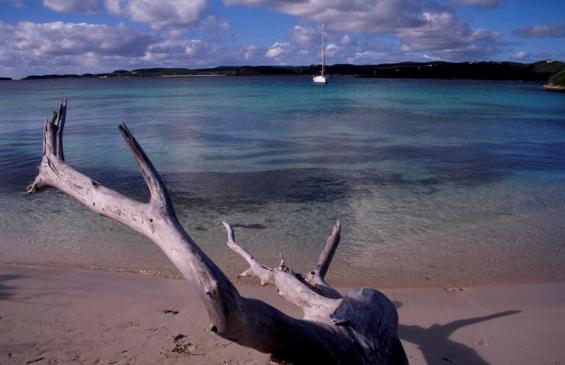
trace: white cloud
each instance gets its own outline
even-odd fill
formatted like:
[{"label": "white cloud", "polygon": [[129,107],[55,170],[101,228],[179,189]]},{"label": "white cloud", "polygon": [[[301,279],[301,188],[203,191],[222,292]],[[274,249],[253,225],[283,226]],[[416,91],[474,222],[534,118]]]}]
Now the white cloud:
[{"label": "white cloud", "polygon": [[286,42],[275,42],[265,53],[265,57],[280,60],[289,54],[292,48],[290,43]]},{"label": "white cloud", "polygon": [[523,51],[518,51],[512,54],[512,58],[517,59],[525,59],[529,57],[529,53],[525,51],[521,50]]},{"label": "white cloud", "polygon": [[151,65],[159,67],[210,67],[222,65],[234,65],[241,64],[244,60],[248,60],[254,63],[260,55],[260,49],[254,45],[242,46],[244,48],[226,47],[220,43],[206,41],[198,39],[166,39],[150,45],[141,61],[146,65]]},{"label": "white cloud", "polygon": [[338,45],[331,43],[325,47],[326,53],[326,57],[330,58],[334,58],[338,56],[343,50],[344,48]]},{"label": "white cloud", "polygon": [[300,25],[295,25],[289,32],[290,38],[296,43],[303,46],[309,46],[316,42],[320,42],[321,36],[321,32],[316,31],[313,27],[302,26]]},{"label": "white cloud", "polygon": [[3,24],[3,32],[6,36],[5,43],[15,51],[26,51],[39,56],[56,56],[75,55],[90,52],[98,54],[108,54],[124,56],[129,56],[143,54],[146,46],[151,40],[150,36],[142,32],[127,28],[121,25],[113,26],[96,24],[55,22],[49,23],[21,22],[14,26]]},{"label": "white cloud", "polygon": [[350,46],[348,45],[352,44],[352,37],[350,35],[346,34],[344,35],[343,35],[340,41],[339,40],[340,45],[345,46]]},{"label": "white cloud", "polygon": [[397,35],[402,40],[401,50],[405,52],[419,52],[424,53],[428,56],[448,60],[456,60],[482,58],[492,55],[498,52],[501,44],[500,38],[500,34],[481,29],[471,29],[466,21],[460,20],[450,11],[445,8],[441,8],[434,11],[424,12],[422,16],[424,23],[422,26],[400,30]]},{"label": "white cloud", "polygon": [[143,58],[146,61],[159,61],[159,63],[165,62],[165,64],[169,63],[172,59],[177,61],[181,59],[187,61],[202,58],[201,56],[208,50],[212,50],[212,47],[208,47],[200,40],[193,40],[177,39],[175,40],[164,40],[149,46]]},{"label": "white cloud", "polygon": [[299,17],[313,20],[319,23],[324,23],[331,29],[335,31],[385,33],[397,28],[416,26],[421,23],[419,16],[422,6],[422,0],[330,0],[326,1],[314,0],[301,0],[297,1],[287,0],[224,0],[226,5],[236,5],[261,6],[276,10],[283,13]]},{"label": "white cloud", "polygon": [[[524,62],[529,62],[543,60],[554,59],[555,55],[545,52],[530,52],[528,51],[520,50],[513,53],[512,52],[511,58],[517,61]],[[561,54],[562,58],[563,54]]]},{"label": "white cloud", "polygon": [[60,12],[65,12],[88,13],[95,13],[98,9],[98,0],[43,0],[43,5],[48,8],[55,11]]},{"label": "white cloud", "polygon": [[182,34],[175,31],[161,31],[133,29],[123,25],[114,26],[97,24],[56,22],[48,23],[21,22],[13,25],[0,22],[0,76],[20,77],[33,74],[107,72],[117,69],[131,69],[145,67],[210,67],[214,66],[240,64],[244,61],[254,64],[265,60],[264,56],[265,50],[255,46],[227,46],[209,39],[182,39]]},{"label": "white cloud", "polygon": [[364,43],[352,48],[351,48],[346,52],[344,61],[348,63],[359,64],[369,64],[393,62],[399,62],[407,60],[406,55],[397,48],[387,44],[375,43]]},{"label": "white cloud", "polygon": [[241,49],[241,52],[243,60],[247,62],[252,61],[257,59],[262,56],[265,52],[266,51],[254,44],[249,45],[245,46]]},{"label": "white cloud", "polygon": [[[423,54],[448,60],[458,60],[466,57],[479,58],[495,54],[500,50],[500,35],[483,29],[472,29],[466,20],[459,19],[449,5],[423,0],[301,0],[297,1],[287,0],[223,0],[228,5],[263,6],[287,14],[293,15],[302,19],[326,24],[330,34],[346,33],[339,43],[342,47],[352,46],[353,38],[348,34],[382,34],[395,36],[400,39],[404,52],[414,52],[413,57],[419,57]],[[315,42],[310,36],[305,27],[297,26],[289,32],[294,45],[307,46]],[[497,3],[493,0],[456,0],[467,4],[485,6]],[[302,38],[303,33],[309,36]]]},{"label": "white cloud", "polygon": [[207,6],[207,0],[162,0],[158,1],[138,0],[105,0],[106,7],[111,14],[127,17],[133,21],[150,24],[154,28],[172,28],[185,27],[196,23]]},{"label": "white cloud", "polygon": [[514,30],[513,33],[515,35],[522,38],[537,38],[552,37],[554,38],[565,37],[565,22],[560,22],[562,23],[557,23],[541,25],[537,25],[528,27],[522,27]]},{"label": "white cloud", "polygon": [[[488,58],[500,52],[504,46],[500,34],[483,29],[472,28],[467,20],[458,17],[453,8],[455,2],[476,5],[491,3],[487,0],[447,0],[441,3],[424,0],[224,0],[226,4],[237,5],[261,6],[296,16],[299,24],[291,27],[285,37],[270,44],[243,44],[229,35],[230,25],[227,21],[206,13],[207,0],[164,0],[160,2],[145,0],[104,0],[107,10],[113,14],[150,25],[152,29],[144,26],[132,28],[122,25],[115,26],[95,24],[54,22],[41,24],[26,22],[11,25],[0,22],[0,71],[5,74],[100,72],[119,68],[154,67],[204,67],[224,64],[310,64],[319,62],[321,30],[317,24],[325,22],[328,38],[326,53],[329,63],[374,63],[429,59],[442,59],[450,61]],[[90,12],[103,0],[44,0],[44,5],[60,11]],[[517,29],[514,34],[525,37],[559,36],[564,33],[562,23]],[[514,59],[530,59],[535,55],[514,52]],[[187,33],[197,39],[183,39]],[[186,33],[187,26],[194,32]]]},{"label": "white cloud", "polygon": [[210,15],[200,21],[200,27],[209,33],[213,34],[227,31],[230,27],[229,21],[219,19],[214,16]]},{"label": "white cloud", "polygon": [[148,45],[154,41],[154,37],[138,30],[130,29],[124,26],[112,26],[95,24],[54,22],[50,23],[43,23],[21,22],[14,25],[10,25],[0,22],[0,66],[12,75],[20,76],[24,74],[55,73],[68,73],[94,71],[99,71],[103,68],[127,65],[133,60],[144,55]]}]

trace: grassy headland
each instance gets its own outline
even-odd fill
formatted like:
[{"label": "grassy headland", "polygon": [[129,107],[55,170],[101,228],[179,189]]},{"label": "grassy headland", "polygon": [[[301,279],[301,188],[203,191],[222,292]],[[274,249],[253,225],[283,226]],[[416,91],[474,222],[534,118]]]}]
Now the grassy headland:
[{"label": "grassy headland", "polygon": [[552,91],[565,91],[565,69],[563,69],[563,70],[555,74],[549,78],[548,83],[543,87],[546,89]]}]

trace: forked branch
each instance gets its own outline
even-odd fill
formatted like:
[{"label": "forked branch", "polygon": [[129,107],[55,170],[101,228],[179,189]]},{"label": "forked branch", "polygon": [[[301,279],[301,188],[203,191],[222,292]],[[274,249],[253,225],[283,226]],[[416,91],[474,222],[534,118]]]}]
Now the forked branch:
[{"label": "forked branch", "polygon": [[249,267],[239,276],[254,276],[260,279],[261,285],[272,285],[276,287],[279,294],[287,300],[301,308],[304,313],[304,319],[325,322],[330,321],[330,316],[340,304],[340,300],[329,298],[319,294],[301,280],[298,274],[283,264],[276,268],[269,268],[257,262],[252,255],[235,241],[235,234],[232,228],[228,223],[224,222],[228,237],[227,246],[239,255],[248,263]]},{"label": "forked branch", "polygon": [[341,224],[339,220],[333,225],[332,231],[327,240],[323,250],[320,255],[315,269],[306,275],[306,281],[315,288],[318,292],[327,297],[336,298],[340,298],[342,297],[340,293],[325,282],[325,277],[338,246],[341,238]]}]

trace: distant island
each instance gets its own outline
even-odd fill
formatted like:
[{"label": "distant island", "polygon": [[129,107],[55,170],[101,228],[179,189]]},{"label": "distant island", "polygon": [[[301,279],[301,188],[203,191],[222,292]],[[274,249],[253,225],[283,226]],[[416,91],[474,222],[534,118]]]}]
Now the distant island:
[{"label": "distant island", "polygon": [[563,69],[563,70],[555,74],[549,78],[548,83],[543,87],[547,90],[552,91],[558,91],[565,92],[565,69]]},{"label": "distant island", "polygon": [[6,77],[0,77],[0,81],[8,81],[12,80],[12,78]]},{"label": "distant island", "polygon": [[[546,60],[533,63],[501,62],[488,61],[482,62],[467,62],[455,63],[439,61],[419,63],[415,62],[408,62],[388,64],[368,65],[337,64],[326,67],[328,74],[359,77],[382,78],[407,78],[452,79],[545,81],[553,75],[565,69],[565,62]],[[67,74],[36,75],[26,76],[23,80],[53,79],[62,78],[113,78],[136,77],[185,77],[208,76],[242,76],[265,75],[312,75],[319,71],[319,65],[312,65],[308,66],[223,66],[211,68],[194,69],[182,68],[146,68],[131,70],[118,70],[108,73]]]}]

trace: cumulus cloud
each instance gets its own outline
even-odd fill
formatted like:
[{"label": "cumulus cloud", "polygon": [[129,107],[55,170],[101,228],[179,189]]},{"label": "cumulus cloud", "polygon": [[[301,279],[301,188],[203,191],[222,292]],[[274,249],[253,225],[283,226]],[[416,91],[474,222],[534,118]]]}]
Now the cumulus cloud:
[{"label": "cumulus cloud", "polygon": [[160,67],[209,67],[223,65],[230,65],[241,64],[244,59],[254,63],[263,57],[261,51],[265,51],[254,45],[249,45],[241,47],[227,47],[221,43],[206,41],[199,39],[165,39],[150,45],[141,61],[145,65],[156,65]]},{"label": "cumulus cloud", "polygon": [[[319,62],[321,30],[317,24],[325,22],[327,31],[326,53],[329,63],[376,63],[412,60],[439,59],[455,61],[488,58],[504,50],[515,59],[532,59],[533,54],[508,48],[501,34],[471,27],[470,23],[455,12],[454,4],[488,7],[500,2],[492,0],[447,0],[440,2],[426,0],[223,0],[228,5],[261,6],[298,17],[298,25],[292,26],[284,37],[268,44],[242,44],[241,40],[229,39],[230,23],[206,12],[207,0],[165,0],[158,2],[143,0],[104,0],[105,8],[112,14],[149,25],[132,28],[125,25],[116,26],[95,24],[54,22],[41,24],[28,22],[14,24],[0,23],[0,73],[13,74],[18,70],[19,74],[40,73],[101,72],[119,68],[155,67],[204,67],[225,64],[310,64]],[[95,11],[103,0],[43,0],[45,5],[53,10],[86,13]],[[565,37],[565,22],[515,29],[514,34],[520,37]],[[185,32],[188,26],[192,33]],[[193,39],[184,39],[190,35]]]},{"label": "cumulus cloud", "polygon": [[325,47],[326,55],[326,56],[330,58],[334,58],[338,56],[344,49],[344,47],[342,47],[336,44],[330,43]]},{"label": "cumulus cloud", "polygon": [[200,27],[206,31],[210,33],[214,33],[225,32],[230,28],[230,24],[226,20],[222,20],[212,15],[208,16],[200,21]]},{"label": "cumulus cloud", "polygon": [[211,46],[200,40],[174,39],[176,40],[164,40],[154,44],[150,44],[143,58],[144,61],[156,62],[158,64],[167,66],[180,60],[191,63],[193,65],[197,65],[208,59],[210,54],[214,54],[218,50],[218,46]]},{"label": "cumulus cloud", "polygon": [[242,56],[242,59],[247,62],[257,60],[264,55],[265,51],[265,50],[255,44],[250,44],[250,45],[243,46],[240,52]]},{"label": "cumulus cloud", "polygon": [[346,34],[342,36],[339,42],[340,45],[345,46],[349,46],[353,41],[352,37],[348,34]]},{"label": "cumulus cloud", "polygon": [[565,37],[565,23],[561,22],[562,23],[556,23],[544,25],[537,25],[529,27],[524,27],[516,29],[513,32],[514,35],[522,38],[534,38],[555,37],[553,38]]},{"label": "cumulus cloud", "polygon": [[[372,64],[376,63],[399,62],[408,60],[406,55],[397,48],[391,45],[382,43],[362,43],[345,53],[345,62],[356,64]],[[413,61],[413,58],[409,59]]]},{"label": "cumulus cloud", "polygon": [[296,43],[300,45],[306,46],[310,46],[316,42],[320,42],[321,37],[321,33],[317,31],[312,27],[296,25],[289,31],[290,38]]},{"label": "cumulus cloud", "polygon": [[283,61],[284,57],[288,55],[291,52],[292,48],[290,43],[286,42],[275,42],[265,53],[265,57],[278,60],[279,61]]},{"label": "cumulus cloud", "polygon": [[105,5],[109,12],[115,15],[126,17],[136,22],[145,23],[149,24],[154,28],[175,28],[189,26],[197,22],[207,6],[207,0],[162,0],[158,1],[136,0],[105,0]]},{"label": "cumulus cloud", "polygon": [[[212,15],[210,15],[200,20],[195,26],[191,27],[193,31],[196,30],[204,32],[209,41],[216,42],[220,42],[227,37],[234,37],[233,33],[229,32],[230,28],[230,25],[228,21],[220,19]],[[172,32],[177,32],[181,36],[186,29],[178,28]]]},{"label": "cumulus cloud", "polygon": [[429,57],[433,57],[448,60],[457,60],[481,58],[492,55],[498,52],[502,43],[500,40],[500,34],[483,29],[471,29],[466,21],[457,18],[454,13],[445,8],[432,11],[425,12],[421,15],[424,22],[422,26],[400,30],[397,34],[402,41],[401,50],[405,52],[420,52],[425,54]]},{"label": "cumulus cloud", "polygon": [[95,13],[98,9],[98,0],[43,0],[43,5],[48,8],[55,11],[60,12],[65,12],[88,13]]},{"label": "cumulus cloud", "polygon": [[[390,41],[386,41],[382,38],[366,35],[354,35],[330,33],[326,38],[326,61],[328,64],[347,63],[374,63],[404,61],[408,59],[405,53],[401,51],[398,46],[390,44]],[[287,40],[280,40],[274,43],[263,52],[264,60],[255,56],[255,61],[262,61],[267,63],[282,64],[300,64],[304,65],[313,64],[318,64],[321,60],[321,34],[319,30],[315,31],[315,35],[311,42],[301,42],[297,40],[294,34],[295,26],[288,33]],[[413,60],[414,58],[418,59],[422,57],[418,57],[411,56]]]},{"label": "cumulus cloud", "polygon": [[500,0],[453,0],[453,3],[457,5],[462,5],[473,6],[483,8],[493,8],[497,6],[499,4]]},{"label": "cumulus cloud", "polygon": [[[424,54],[430,57],[440,58],[448,60],[458,60],[469,57],[474,59],[492,55],[499,51],[501,43],[499,34],[482,29],[472,29],[466,21],[458,18],[450,6],[423,0],[333,0],[329,1],[311,0],[292,1],[288,0],[224,0],[227,5],[263,6],[307,20],[326,24],[331,33],[346,33],[338,44],[343,47],[349,46],[353,38],[348,34],[387,34],[399,37],[403,51],[412,53],[412,57],[420,57]],[[308,27],[296,26],[290,32],[292,43],[304,46],[314,42],[315,37],[311,36]],[[466,4],[486,7],[496,5],[496,0],[454,0]]]},{"label": "cumulus cloud", "polygon": [[521,60],[525,59],[529,57],[529,53],[525,51],[521,50],[522,51],[517,51],[512,54],[512,58],[515,59]]},{"label": "cumulus cloud", "polygon": [[317,0],[302,0],[298,1],[286,0],[224,0],[226,5],[263,6],[287,14],[313,20],[319,23],[323,23],[333,30],[347,32],[362,32],[385,33],[397,28],[412,27],[421,24],[420,16],[423,0],[368,0],[362,1],[340,0],[323,1]]},{"label": "cumulus cloud", "polygon": [[12,25],[0,22],[0,74],[15,77],[19,77],[31,74],[106,72],[121,68],[130,69],[144,67],[210,67],[225,64],[237,64],[246,59],[251,65],[264,60],[265,49],[252,45],[228,46],[210,39],[183,39],[181,33],[170,31],[157,31],[130,28],[124,25],[115,26],[96,24],[55,22],[49,23],[22,22]]},{"label": "cumulus cloud", "polygon": [[82,54],[87,52],[99,54],[126,56],[133,56],[143,54],[152,37],[142,32],[127,28],[121,25],[113,26],[97,24],[56,22],[44,23],[21,22],[14,26],[2,23],[2,28],[6,45],[16,52],[28,52],[35,55],[53,57]]},{"label": "cumulus cloud", "polygon": [[149,44],[155,41],[154,37],[139,30],[130,29],[122,25],[114,26],[96,24],[55,22],[45,23],[19,22],[15,25],[11,25],[0,22],[0,66],[9,74],[20,76],[24,74],[55,73],[67,73],[105,70],[108,67],[123,67],[133,64],[136,59],[143,57]]}]

